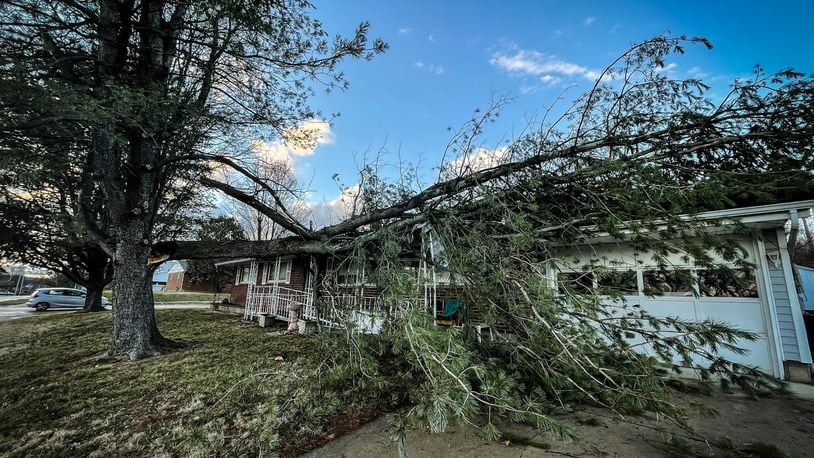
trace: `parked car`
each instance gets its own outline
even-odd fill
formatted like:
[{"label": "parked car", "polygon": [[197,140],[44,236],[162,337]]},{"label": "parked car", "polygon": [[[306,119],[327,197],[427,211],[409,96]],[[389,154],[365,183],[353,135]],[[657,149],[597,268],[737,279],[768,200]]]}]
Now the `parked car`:
[{"label": "parked car", "polygon": [[[40,288],[34,292],[26,303],[28,307],[34,308],[38,311],[44,311],[49,309],[68,308],[82,308],[84,305],[86,294],[83,290],[68,288]],[[107,307],[111,304],[104,296],[101,301],[103,306]]]},{"label": "parked car", "polygon": [[14,295],[14,291],[13,293],[12,291],[3,289],[4,290],[0,290],[0,296],[3,296]]}]

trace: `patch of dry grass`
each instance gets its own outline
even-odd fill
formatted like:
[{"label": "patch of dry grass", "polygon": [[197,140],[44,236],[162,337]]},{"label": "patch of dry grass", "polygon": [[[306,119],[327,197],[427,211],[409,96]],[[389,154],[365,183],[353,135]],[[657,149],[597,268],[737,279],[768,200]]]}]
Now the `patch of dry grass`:
[{"label": "patch of dry grass", "polygon": [[[204,292],[186,292],[182,291],[160,292],[153,292],[154,300],[157,303],[169,303],[192,302],[209,303],[213,301],[215,297],[214,293]],[[112,299],[112,290],[107,290],[102,293],[107,299]],[[218,294],[218,301],[229,298],[229,294],[223,293]]]},{"label": "patch of dry grass", "polygon": [[[321,380],[332,380],[330,373],[314,374],[319,346],[318,339],[286,335],[240,322],[233,316],[197,310],[166,310],[156,312],[163,334],[192,344],[190,348],[141,361],[98,365],[96,357],[105,351],[111,326],[109,313],[41,316],[0,323],[0,427],[0,456],[57,456],[164,455],[175,456],[238,455],[279,452],[300,447],[326,431],[342,415],[355,410],[373,408],[381,393],[363,386],[349,387],[339,383],[322,384]],[[323,404],[320,399],[343,400]],[[277,355],[285,355],[284,361],[274,361]],[[303,422],[293,426],[290,421]]]}]

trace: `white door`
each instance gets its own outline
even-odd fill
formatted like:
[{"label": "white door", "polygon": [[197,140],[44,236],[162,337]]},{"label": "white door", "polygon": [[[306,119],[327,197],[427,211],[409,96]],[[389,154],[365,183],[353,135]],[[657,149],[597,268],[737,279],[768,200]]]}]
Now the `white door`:
[{"label": "white door", "polygon": [[752,366],[756,366],[765,372],[779,376],[775,371],[772,355],[773,346],[769,340],[767,326],[770,322],[770,318],[764,315],[764,305],[760,298],[701,298],[694,301],[696,313],[699,320],[708,318],[727,323],[741,329],[757,334],[757,339],[752,342],[741,340],[737,345],[748,350],[748,354],[740,355],[731,351],[719,350],[719,354],[732,361]]},{"label": "white door", "polygon": [[[758,338],[754,341],[741,340],[736,345],[749,351],[745,354],[739,354],[733,351],[717,348],[718,354],[731,361],[750,366],[756,366],[765,372],[778,376],[773,363],[772,352],[773,346],[768,337],[767,325],[770,319],[764,315],[765,306],[760,298],[703,297],[699,298],[689,297],[658,297],[654,298],[643,298],[639,300],[643,309],[656,316],[661,317],[676,316],[683,319],[700,321],[710,319],[730,325],[737,328],[755,333]],[[695,362],[705,365],[710,362],[700,359]]]}]

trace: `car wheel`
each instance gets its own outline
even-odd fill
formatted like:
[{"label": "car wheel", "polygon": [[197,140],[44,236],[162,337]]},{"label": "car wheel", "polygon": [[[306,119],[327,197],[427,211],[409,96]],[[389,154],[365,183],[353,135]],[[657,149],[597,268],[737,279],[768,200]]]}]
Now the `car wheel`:
[{"label": "car wheel", "polygon": [[40,303],[36,305],[36,311],[45,311],[49,308],[49,304],[47,303]]}]

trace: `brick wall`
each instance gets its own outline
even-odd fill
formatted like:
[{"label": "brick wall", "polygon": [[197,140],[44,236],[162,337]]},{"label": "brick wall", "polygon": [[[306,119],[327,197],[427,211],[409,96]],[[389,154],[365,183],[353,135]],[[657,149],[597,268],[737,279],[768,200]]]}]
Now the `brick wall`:
[{"label": "brick wall", "polygon": [[237,305],[245,306],[248,284],[237,284],[233,286],[231,292],[231,297],[230,302]]},{"label": "brick wall", "polygon": [[182,290],[182,280],[183,272],[169,272],[165,291],[170,292],[178,291]]},{"label": "brick wall", "polygon": [[[295,258],[291,260],[291,274],[288,282],[282,283],[278,285],[288,288],[299,290],[301,291],[305,289],[307,273],[309,264],[309,258]],[[272,285],[275,283],[263,283],[264,271],[267,268],[274,269],[274,261],[267,262],[262,262],[259,264],[256,281],[256,285]]]},{"label": "brick wall", "polygon": [[[307,258],[296,258],[291,260],[292,262],[291,273],[289,281],[285,283],[278,284],[284,287],[299,290],[305,290],[307,275],[310,260]],[[228,284],[231,297],[230,303],[245,306],[248,288],[248,284]],[[274,269],[274,260],[267,262],[260,262],[258,266],[257,275],[255,280],[255,284],[261,286],[269,286],[274,283],[263,284],[264,269],[268,266]]]},{"label": "brick wall", "polygon": [[193,292],[204,292],[208,293],[210,292],[214,293],[214,280],[199,283],[191,281],[191,275],[184,275],[183,280],[183,286],[182,291]]}]

